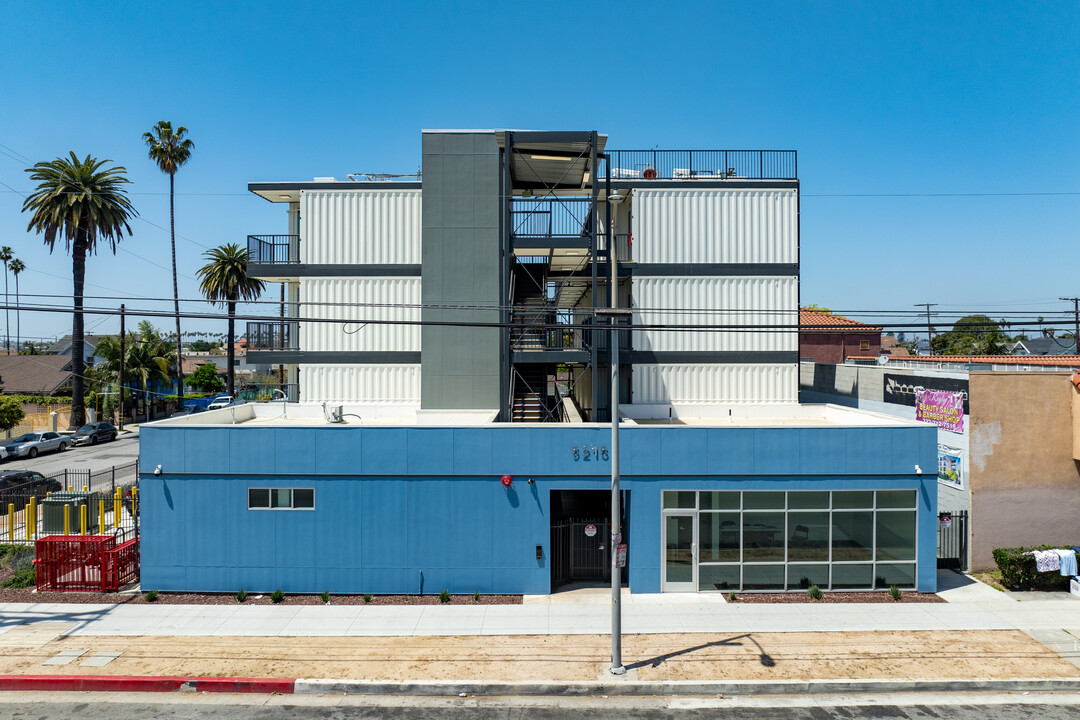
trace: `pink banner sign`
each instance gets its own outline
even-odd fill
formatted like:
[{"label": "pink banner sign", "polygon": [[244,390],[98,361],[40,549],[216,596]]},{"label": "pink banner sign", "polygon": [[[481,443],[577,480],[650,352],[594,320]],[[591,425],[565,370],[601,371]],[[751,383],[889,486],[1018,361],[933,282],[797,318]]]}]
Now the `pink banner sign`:
[{"label": "pink banner sign", "polygon": [[946,430],[962,434],[964,426],[963,394],[916,388],[916,420],[927,422]]}]

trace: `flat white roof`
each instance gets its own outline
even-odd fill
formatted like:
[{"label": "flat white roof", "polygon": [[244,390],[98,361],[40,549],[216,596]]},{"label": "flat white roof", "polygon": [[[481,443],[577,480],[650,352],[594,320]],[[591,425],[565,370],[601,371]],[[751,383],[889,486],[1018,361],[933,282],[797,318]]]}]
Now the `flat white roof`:
[{"label": "flat white roof", "polygon": [[[511,423],[495,423],[495,410],[431,411],[414,406],[342,404],[342,423],[330,422],[330,403],[325,411],[321,404],[253,403],[148,423],[153,427],[194,427],[239,425],[265,427],[315,427],[328,425],[410,427],[508,427]],[[663,427],[918,427],[926,424],[909,419],[829,404],[794,404],[754,405],[753,406],[675,405],[622,406],[622,427],[644,426]],[[610,423],[512,423],[517,426],[552,428],[585,427],[610,427]]]}]

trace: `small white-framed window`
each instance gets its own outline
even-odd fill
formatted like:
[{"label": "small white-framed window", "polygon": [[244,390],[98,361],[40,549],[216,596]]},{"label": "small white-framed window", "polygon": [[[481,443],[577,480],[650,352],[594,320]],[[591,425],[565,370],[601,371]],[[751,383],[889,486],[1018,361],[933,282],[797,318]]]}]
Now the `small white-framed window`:
[{"label": "small white-framed window", "polygon": [[314,493],[314,488],[248,488],[248,510],[313,510],[315,506]]}]

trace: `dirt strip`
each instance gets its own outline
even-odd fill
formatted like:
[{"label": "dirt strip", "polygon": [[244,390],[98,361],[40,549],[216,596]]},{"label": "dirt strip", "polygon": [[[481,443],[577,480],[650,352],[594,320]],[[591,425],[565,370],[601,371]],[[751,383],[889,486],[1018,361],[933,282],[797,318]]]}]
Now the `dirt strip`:
[{"label": "dirt strip", "polygon": [[[0,655],[0,674],[91,674],[409,680],[593,681],[603,672],[610,648],[608,635],[563,636],[361,637],[70,637],[52,641],[38,648],[9,648]],[[624,639],[624,662],[643,680],[878,679],[1051,678],[1080,676],[1078,669],[1019,631],[923,631],[895,632],[628,635]],[[43,666],[44,661],[72,648],[88,650],[82,658],[64,666]],[[80,667],[80,661],[98,652],[120,652],[120,656],[103,667]]]}]

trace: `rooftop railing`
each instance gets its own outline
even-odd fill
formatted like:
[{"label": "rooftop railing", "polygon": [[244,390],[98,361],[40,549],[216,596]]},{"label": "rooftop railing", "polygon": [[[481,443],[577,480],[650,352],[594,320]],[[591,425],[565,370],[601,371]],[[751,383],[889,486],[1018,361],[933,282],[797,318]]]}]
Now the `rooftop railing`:
[{"label": "rooftop railing", "polygon": [[741,179],[764,180],[797,180],[797,152],[793,150],[610,150],[606,153],[609,159],[612,180],[642,179],[647,180],[728,180]]},{"label": "rooftop railing", "polygon": [[256,264],[284,264],[299,263],[299,235],[249,235],[247,244],[248,256],[248,262]]}]

